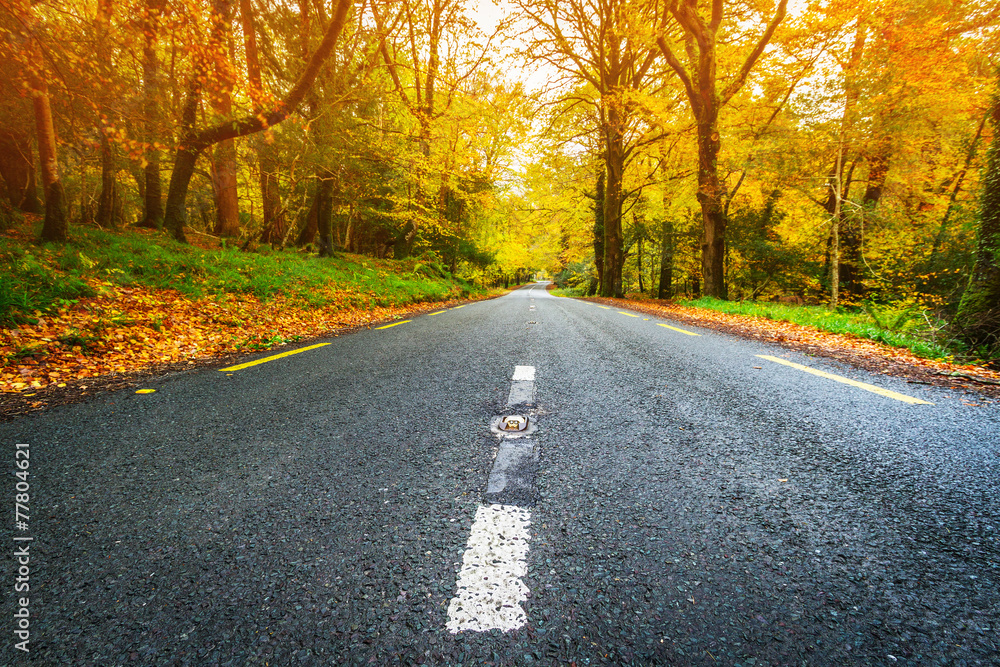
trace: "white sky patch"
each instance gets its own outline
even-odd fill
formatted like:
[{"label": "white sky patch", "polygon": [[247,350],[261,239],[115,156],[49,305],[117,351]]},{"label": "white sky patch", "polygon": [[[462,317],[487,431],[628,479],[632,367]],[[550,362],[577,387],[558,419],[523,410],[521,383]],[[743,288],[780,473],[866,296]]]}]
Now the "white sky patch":
[{"label": "white sky patch", "polygon": [[468,14],[478,25],[481,30],[488,35],[494,32],[499,22],[511,13],[512,8],[508,3],[503,0],[496,2],[489,0],[478,0],[480,1],[468,3],[466,10]]},{"label": "white sky patch", "polygon": [[521,578],[526,575],[530,519],[530,509],[495,504],[478,508],[459,574],[456,596],[449,603],[447,629],[453,634],[464,631],[513,630],[526,625],[527,617],[520,603],[526,600],[529,589]]}]

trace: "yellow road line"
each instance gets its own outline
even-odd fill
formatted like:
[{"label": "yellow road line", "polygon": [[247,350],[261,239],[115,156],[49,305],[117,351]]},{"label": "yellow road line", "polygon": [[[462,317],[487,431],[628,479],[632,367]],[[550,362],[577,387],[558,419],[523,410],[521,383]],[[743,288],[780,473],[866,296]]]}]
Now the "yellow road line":
[{"label": "yellow road line", "polygon": [[432,316],[441,314],[447,312],[447,310],[442,310],[432,313],[431,313],[427,316]]},{"label": "yellow road line", "polygon": [[632,314],[620,311],[616,311],[620,314],[628,316],[637,318],[641,316],[633,314]]},{"label": "yellow road line", "polygon": [[322,343],[286,352],[249,362],[221,369],[218,369],[222,372],[237,371],[278,359],[301,353],[310,350],[329,345],[329,343]]},{"label": "yellow road line", "polygon": [[469,304],[462,304],[462,305],[454,307],[450,310],[453,310],[465,307],[465,306]]},{"label": "yellow road line", "polygon": [[411,320],[405,320],[374,328],[377,330],[386,329],[413,321]]},{"label": "yellow road line", "polygon": [[934,405],[933,403],[901,394],[872,385],[864,383],[791,362],[780,358],[766,355],[756,355],[757,357],[797,369],[815,375],[853,386],[883,396],[911,404],[917,404]]},{"label": "yellow road line", "polygon": [[691,336],[700,336],[700,334],[688,331],[662,323],[657,323],[659,326],[667,328],[671,330],[685,334]]},{"label": "yellow road line", "polygon": [[609,307],[603,306],[598,304],[598,307],[604,309],[612,309]]}]

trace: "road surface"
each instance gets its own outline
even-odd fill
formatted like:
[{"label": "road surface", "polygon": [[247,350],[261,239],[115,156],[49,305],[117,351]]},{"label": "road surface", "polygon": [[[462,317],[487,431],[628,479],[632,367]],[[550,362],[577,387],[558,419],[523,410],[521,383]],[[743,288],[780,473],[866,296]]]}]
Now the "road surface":
[{"label": "road surface", "polygon": [[914,385],[772,346],[602,305],[552,296],[536,284],[499,299],[436,312],[383,327],[250,357],[265,362],[172,375],[129,389],[0,425],[8,472],[3,643],[0,664],[89,665],[445,665],[1000,665],[1000,408],[960,392]]}]

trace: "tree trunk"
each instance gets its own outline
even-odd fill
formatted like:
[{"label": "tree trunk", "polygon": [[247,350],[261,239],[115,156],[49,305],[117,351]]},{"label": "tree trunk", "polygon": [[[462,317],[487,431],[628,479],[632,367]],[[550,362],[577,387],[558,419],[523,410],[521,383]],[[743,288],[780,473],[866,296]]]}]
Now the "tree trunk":
[{"label": "tree trunk", "polygon": [[705,296],[726,299],[727,295],[724,271],[725,247],[725,239],[727,223],[724,212],[724,191],[718,176],[717,160],[721,145],[717,125],[717,108],[713,106],[704,112],[705,117],[698,124],[699,169],[697,198],[701,206],[703,221],[702,254],[702,276]]},{"label": "tree trunk", "polygon": [[114,155],[112,147],[105,133],[98,128],[101,140],[101,189],[98,200],[98,209],[95,221],[100,228],[108,228],[116,226],[114,219],[117,184]]},{"label": "tree trunk", "polygon": [[640,236],[637,241],[637,265],[639,289],[639,293],[641,294],[645,292],[643,271],[642,262],[643,238]]},{"label": "tree trunk", "polygon": [[273,159],[270,146],[265,141],[257,141],[256,144],[260,174],[259,178],[263,205],[263,218],[264,232],[261,239],[262,243],[269,243],[273,246],[280,246],[283,242],[287,225],[284,212],[281,205],[277,174],[277,161]]},{"label": "tree trunk", "polygon": [[[262,201],[263,230],[260,242],[278,246],[282,245],[285,235],[285,218],[281,206],[277,175],[278,164],[274,157],[270,144],[259,137],[253,144],[258,157],[259,179]],[[256,25],[254,11],[250,0],[240,0],[240,8],[251,100],[255,107],[260,106],[263,95],[263,87],[256,35]]]},{"label": "tree trunk", "polygon": [[30,137],[7,130],[0,130],[0,175],[2,175],[6,196],[11,206],[30,213],[41,213],[43,209],[37,197],[34,158]]},{"label": "tree trunk", "polygon": [[[215,235],[222,237],[237,237],[240,231],[237,180],[236,147],[235,139],[230,138],[218,142],[214,148],[211,163],[212,182],[216,206],[216,224],[214,230]],[[232,0],[212,0],[212,16],[214,24],[210,40],[219,52],[232,52],[231,30],[232,26]],[[231,90],[234,83],[224,69],[217,70],[212,80],[215,84],[213,92],[209,97],[214,111],[221,119],[229,119],[232,114],[232,101]]]},{"label": "tree trunk", "polygon": [[332,256],[334,248],[332,227],[333,227],[334,188],[335,184],[334,175],[328,171],[322,174],[317,191],[317,221],[319,237],[319,256],[324,257]]},{"label": "tree trunk", "polygon": [[169,186],[165,210],[165,223],[167,228],[176,240],[183,243],[187,242],[184,230],[187,220],[186,198],[188,186],[194,170],[201,148],[194,146],[179,147],[177,152]]},{"label": "tree trunk", "polygon": [[45,214],[41,237],[42,241],[63,242],[68,239],[68,221],[66,213],[65,195],[58,167],[57,142],[51,110],[47,84],[43,74],[44,57],[36,36],[37,24],[31,12],[31,4],[25,3],[20,8],[21,14],[19,18],[24,30],[23,39],[29,46],[31,62],[27,72],[28,83],[32,97],[41,173],[45,200]]},{"label": "tree trunk", "polygon": [[992,103],[991,112],[994,135],[988,151],[986,168],[982,178],[982,194],[977,232],[977,250],[975,263],[970,280],[960,303],[956,319],[962,338],[981,355],[995,357],[1000,354],[1000,76],[998,76],[997,87]]},{"label": "tree trunk", "polygon": [[598,276],[597,288],[599,291],[604,284],[604,217],[605,183],[607,169],[603,156],[598,170],[594,203],[594,222],[593,229],[594,239],[593,243],[596,269]]},{"label": "tree trunk", "polygon": [[314,242],[318,231],[318,223],[320,199],[320,181],[317,181],[317,186],[311,202],[309,210],[306,217],[306,223],[302,228],[296,240],[295,245],[301,247]]},{"label": "tree trunk", "polygon": [[[65,242],[68,238],[68,222],[66,214],[64,189],[59,174],[55,132],[49,99],[47,85],[41,76],[32,70],[30,77],[31,83],[43,187],[45,196],[45,215],[41,239],[50,242]],[[42,54],[36,53],[40,63]]]},{"label": "tree trunk", "polygon": [[160,155],[158,149],[150,148],[146,154],[147,163],[143,171],[143,216],[138,226],[153,229],[159,229],[163,224],[164,212],[162,186],[160,170]]},{"label": "tree trunk", "polygon": [[838,147],[838,151],[832,190],[834,210],[832,212],[832,224],[830,242],[830,309],[835,310],[838,306],[840,287],[840,233],[842,202],[842,172],[844,143],[842,134]]},{"label": "tree trunk", "polygon": [[661,226],[661,245],[662,249],[658,290],[657,299],[670,299],[672,295],[673,260],[674,249],[673,236],[673,220],[668,216],[663,219]]},{"label": "tree trunk", "polygon": [[143,131],[147,147],[145,153],[146,164],[143,171],[143,213],[138,225],[145,228],[158,229],[163,225],[164,212],[159,150],[153,146],[159,137],[158,131],[160,82],[159,64],[156,51],[159,31],[159,22],[164,6],[164,0],[146,0],[146,15],[143,20],[144,41],[143,46]]},{"label": "tree trunk", "polygon": [[214,234],[221,237],[234,237],[240,234],[238,197],[237,186],[236,153],[234,140],[228,140],[218,143],[212,152],[211,170],[213,190],[216,207],[216,218]]},{"label": "tree trunk", "polygon": [[[855,237],[849,234],[849,242],[852,246],[846,267],[841,266],[840,232],[843,221],[843,203],[847,198],[847,194],[856,161],[852,165],[847,178],[843,176],[843,167],[847,152],[846,147],[850,139],[854,123],[854,108],[860,96],[856,75],[862,59],[867,38],[867,25],[863,16],[858,20],[850,59],[845,68],[845,99],[838,140],[838,149],[834,183],[831,188],[831,195],[834,199],[833,204],[833,223],[831,235],[832,244],[830,282],[831,299],[830,304],[831,309],[836,309],[839,303],[842,272],[848,280],[846,285],[849,289],[857,286],[857,266],[854,262],[860,262],[860,234]],[[876,201],[881,195],[881,185],[872,191]],[[884,166],[888,166],[888,155],[886,155]],[[876,172],[878,167],[876,159]]]},{"label": "tree trunk", "polygon": [[607,177],[604,195],[604,255],[603,280],[601,284],[601,296],[623,298],[622,271],[623,265],[622,212],[622,184],[625,158],[624,143],[624,135],[617,103],[613,101],[608,105],[606,122],[604,130],[606,151],[605,158]]},{"label": "tree trunk", "polygon": [[[862,201],[862,210],[860,215],[845,214],[841,204],[839,221],[840,231],[840,250],[839,279],[841,298],[858,299],[865,296],[863,251],[864,237],[864,222],[867,216],[875,210],[883,193],[888,174],[892,149],[891,137],[884,137],[879,140],[875,153],[868,157],[869,172],[867,186]],[[842,185],[841,202],[846,201],[856,165],[855,160],[848,171]]]}]

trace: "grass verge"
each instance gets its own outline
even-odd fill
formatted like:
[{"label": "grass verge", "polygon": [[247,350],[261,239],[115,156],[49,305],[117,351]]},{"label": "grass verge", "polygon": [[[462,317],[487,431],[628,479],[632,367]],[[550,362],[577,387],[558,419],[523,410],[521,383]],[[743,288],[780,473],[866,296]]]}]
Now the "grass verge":
[{"label": "grass verge", "polygon": [[120,378],[136,371],[258,350],[406,316],[438,304],[483,298],[493,295],[451,277],[432,256],[396,262],[354,255],[321,258],[295,251],[248,253],[222,246],[206,247],[179,244],[157,233],[134,231],[115,233],[75,227],[73,242],[57,245],[35,245],[36,231],[25,227],[0,234],[0,393],[22,393],[27,397],[49,387],[86,389],[113,376]]},{"label": "grass verge", "polygon": [[832,311],[823,306],[810,306],[748,301],[738,302],[704,297],[696,300],[678,301],[680,305],[706,309],[727,314],[762,318],[808,326],[827,332],[850,335],[909,350],[916,355],[925,358],[952,361],[955,351],[934,340],[935,332],[922,316],[919,310],[909,305],[878,308],[870,305],[860,312]]},{"label": "grass verge", "polygon": [[350,255],[322,258],[293,250],[248,252],[225,246],[212,249],[178,243],[162,234],[135,230],[118,233],[77,226],[70,243],[34,245],[37,230],[26,229],[19,234],[0,236],[0,327],[35,322],[40,314],[52,314],[82,298],[96,296],[102,284],[113,287],[146,287],[154,290],[173,289],[191,299],[227,295],[251,295],[265,302],[279,294],[304,307],[338,306],[348,308],[391,307],[465,297],[479,290],[450,276],[432,257],[397,261]]}]

